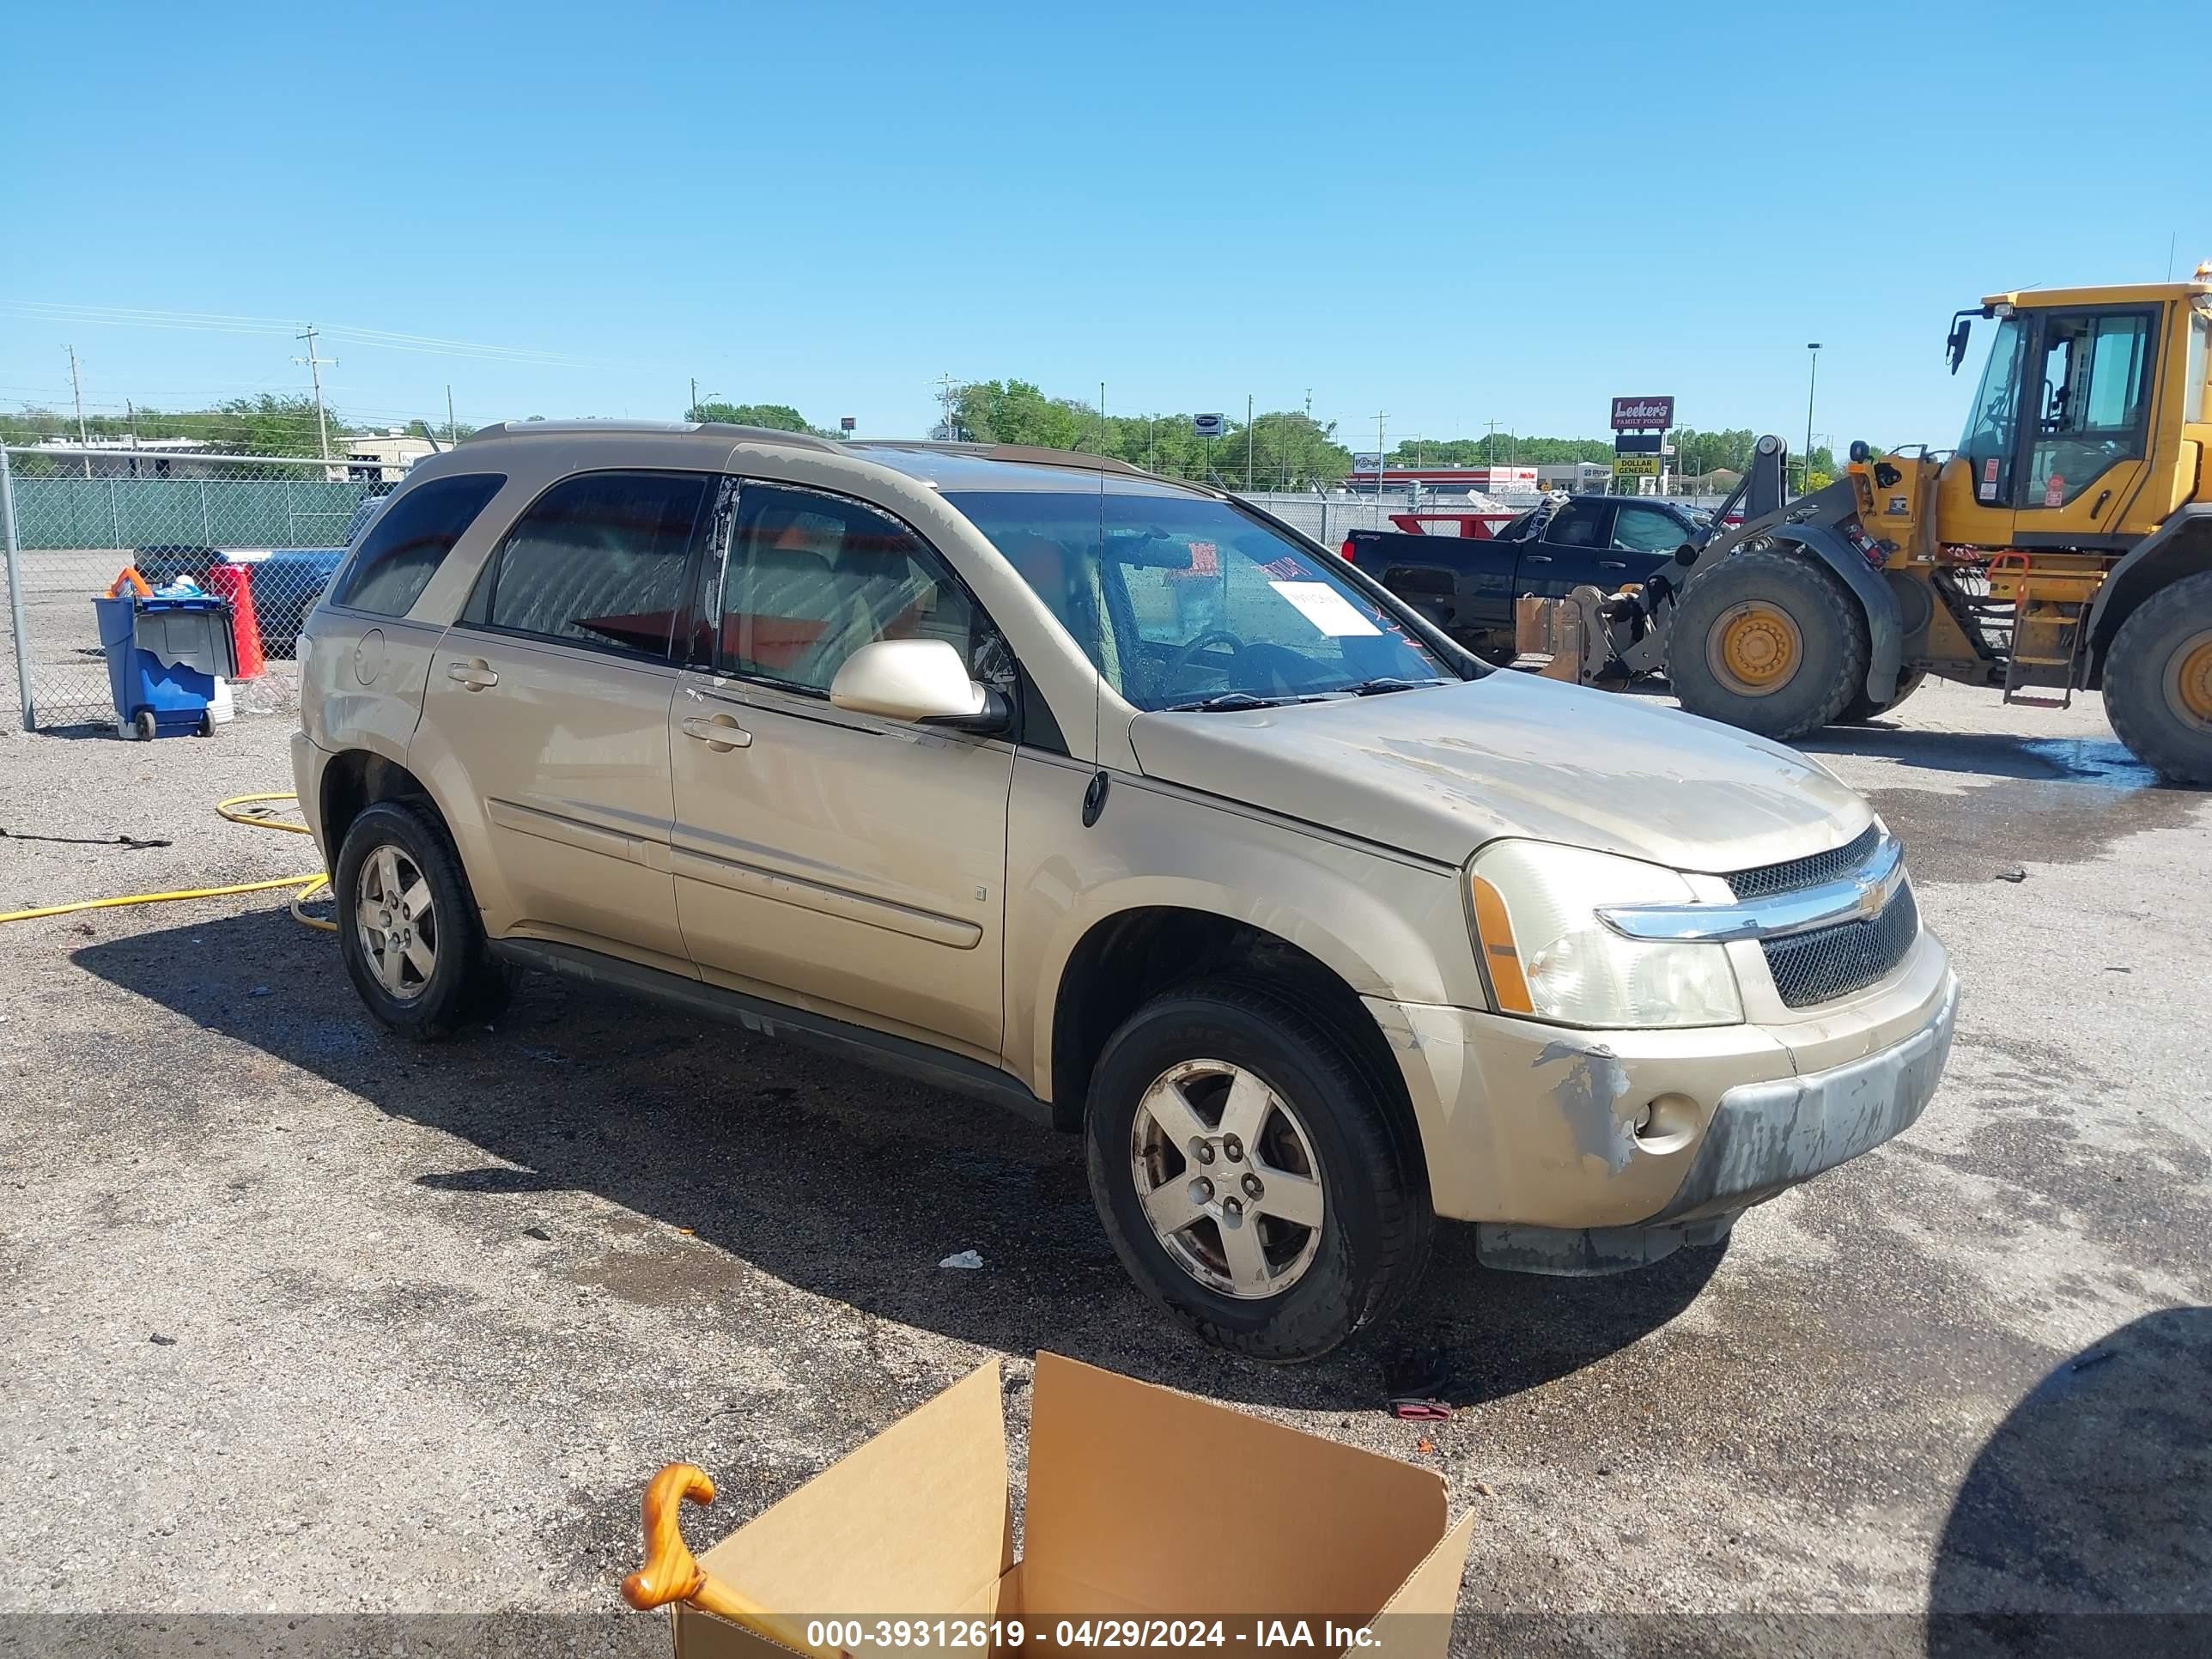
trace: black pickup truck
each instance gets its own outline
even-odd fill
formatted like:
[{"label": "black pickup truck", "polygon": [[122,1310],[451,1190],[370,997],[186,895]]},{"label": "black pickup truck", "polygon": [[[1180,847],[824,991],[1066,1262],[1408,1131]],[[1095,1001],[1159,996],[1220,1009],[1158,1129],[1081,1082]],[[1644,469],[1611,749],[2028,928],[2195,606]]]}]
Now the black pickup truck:
[{"label": "black pickup truck", "polygon": [[1523,595],[1563,597],[1578,586],[1590,585],[1609,592],[1625,583],[1644,581],[1706,528],[1705,515],[1663,501],[1589,495],[1546,503],[1515,519],[1488,538],[1355,529],[1342,545],[1343,556],[1431,618],[1462,645],[1494,661],[1510,661],[1513,656],[1514,601]]}]

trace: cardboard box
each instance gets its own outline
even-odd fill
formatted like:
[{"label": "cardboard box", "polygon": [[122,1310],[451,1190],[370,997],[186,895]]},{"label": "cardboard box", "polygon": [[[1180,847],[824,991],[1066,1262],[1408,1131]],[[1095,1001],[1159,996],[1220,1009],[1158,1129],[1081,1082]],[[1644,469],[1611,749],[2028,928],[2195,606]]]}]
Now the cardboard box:
[{"label": "cardboard box", "polygon": [[[825,1646],[863,1656],[900,1650],[1039,1651],[1119,1646],[1227,1654],[1268,1650],[1443,1655],[1469,1541],[1473,1512],[1448,1527],[1444,1483],[1437,1474],[1048,1353],[1035,1365],[1023,1556],[1014,1556],[1000,1368],[994,1361],[953,1385],[706,1552],[697,1564],[715,1579],[799,1628],[836,1620]],[[681,1604],[672,1610],[678,1659],[757,1659],[785,1650],[738,1626]],[[1106,1630],[1097,1621],[1162,1621]]]}]

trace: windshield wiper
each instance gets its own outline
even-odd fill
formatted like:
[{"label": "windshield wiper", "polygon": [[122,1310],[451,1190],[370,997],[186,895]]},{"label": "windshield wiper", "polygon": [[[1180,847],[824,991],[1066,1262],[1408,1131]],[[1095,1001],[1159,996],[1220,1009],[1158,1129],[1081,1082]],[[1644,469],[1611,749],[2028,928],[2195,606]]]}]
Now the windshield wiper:
[{"label": "windshield wiper", "polygon": [[1242,690],[1233,690],[1213,695],[1202,699],[1167,705],[1164,712],[1233,712],[1261,709],[1296,700],[1290,698],[1264,698]]},{"label": "windshield wiper", "polygon": [[1444,680],[1435,678],[1411,680],[1397,677],[1382,676],[1371,678],[1344,689],[1351,696],[1365,696],[1388,694],[1445,684]]}]

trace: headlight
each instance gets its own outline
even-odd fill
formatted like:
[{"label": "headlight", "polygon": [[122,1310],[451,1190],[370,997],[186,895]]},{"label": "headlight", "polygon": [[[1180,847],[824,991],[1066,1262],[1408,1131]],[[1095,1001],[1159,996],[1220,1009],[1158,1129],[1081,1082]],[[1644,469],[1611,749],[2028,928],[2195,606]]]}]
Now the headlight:
[{"label": "headlight", "polygon": [[1600,906],[1695,902],[1696,896],[1683,876],[1662,866],[1595,852],[1529,841],[1508,840],[1488,846],[1473,860],[1468,877],[1477,937],[1499,1011],[1571,1025],[1614,1028],[1692,1027],[1741,1023],[1744,1014],[1735,980],[1723,944],[1631,940],[1611,931],[1594,914]]}]

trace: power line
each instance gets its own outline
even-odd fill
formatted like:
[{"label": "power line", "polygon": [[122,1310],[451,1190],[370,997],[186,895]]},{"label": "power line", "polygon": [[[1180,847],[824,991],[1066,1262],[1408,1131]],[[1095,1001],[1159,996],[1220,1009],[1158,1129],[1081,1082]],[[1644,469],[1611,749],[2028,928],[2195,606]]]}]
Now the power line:
[{"label": "power line", "polygon": [[[165,311],[154,308],[106,307],[0,297],[0,312],[34,320],[273,337],[292,334],[298,325],[288,320],[229,314]],[[653,366],[618,360],[599,359],[534,347],[518,347],[343,324],[325,324],[319,331],[335,341],[384,349],[511,362],[520,366],[632,368]]]}]

